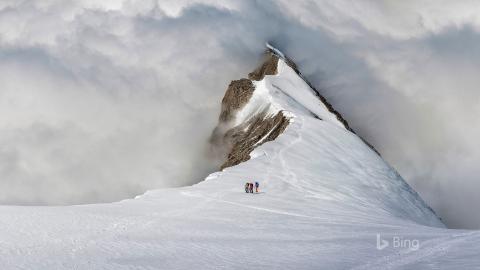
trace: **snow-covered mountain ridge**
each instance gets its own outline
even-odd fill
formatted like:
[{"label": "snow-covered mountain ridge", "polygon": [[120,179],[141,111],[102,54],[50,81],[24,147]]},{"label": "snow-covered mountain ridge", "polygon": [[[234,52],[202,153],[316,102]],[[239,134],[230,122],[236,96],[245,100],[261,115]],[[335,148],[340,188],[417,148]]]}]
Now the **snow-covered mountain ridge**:
[{"label": "snow-covered mountain ridge", "polygon": [[[275,139],[286,129],[297,134],[296,139],[292,140],[296,145],[302,145],[304,133],[310,133],[324,125],[323,132],[332,137],[317,143],[318,138],[310,142],[308,148],[314,147],[324,151],[330,150],[332,159],[338,158],[339,153],[332,149],[342,149],[343,168],[322,165],[326,171],[330,171],[334,168],[343,173],[347,173],[357,178],[357,182],[349,183],[350,188],[358,184],[374,188],[384,194],[376,194],[370,190],[364,193],[369,197],[362,198],[362,202],[383,197],[388,194],[388,199],[383,198],[381,202],[375,202],[369,206],[373,208],[383,207],[383,211],[394,205],[385,201],[392,200],[395,204],[400,203],[406,208],[411,207],[400,216],[409,218],[428,225],[443,226],[433,212],[410,186],[399,176],[397,172],[376,155],[376,151],[372,148],[374,152],[365,150],[365,145],[363,140],[355,135],[344,118],[302,77],[295,64],[281,52],[268,44],[265,62],[253,72],[249,74],[249,79],[252,85],[246,92],[250,92],[246,95],[241,95],[246,91],[239,91],[238,95],[232,97],[230,92],[231,88],[237,81],[231,83],[223,100],[219,127],[229,127],[224,136],[226,141],[232,140],[233,147],[228,155],[228,159],[238,154],[238,145],[253,145],[251,156],[259,158],[267,153],[258,146]],[[292,169],[283,180],[291,183],[296,180]],[[369,174],[364,171],[375,171],[374,163],[379,163],[377,166],[382,175]],[[274,119],[279,118],[279,114],[284,119],[289,119],[287,124],[283,121],[270,123]],[[358,146],[353,143],[346,147],[341,146],[351,140],[358,140]],[[337,185],[330,194],[338,193],[337,188],[341,188],[340,180]],[[371,168],[365,165],[357,166],[372,159]],[[397,215],[399,210],[397,205],[390,213]],[[324,171],[318,171],[318,178],[324,176]],[[326,163],[333,163],[325,155]],[[306,129],[304,125],[309,125],[313,128]],[[328,194],[327,190],[324,186],[323,193]],[[259,129],[263,131],[259,134],[255,131]],[[342,139],[336,142],[333,137]],[[227,110],[229,117],[224,117]],[[218,130],[213,134],[218,137]],[[322,181],[317,185],[321,185],[326,181]],[[385,168],[378,167],[380,163]],[[317,157],[312,153],[311,158]],[[344,174],[337,177],[344,178]],[[275,132],[275,136],[269,135]],[[306,170],[313,172],[317,170]]]},{"label": "snow-covered mountain ridge", "polygon": [[[59,207],[34,207],[0,206],[0,262],[3,269],[469,269],[479,267],[477,245],[480,241],[480,235],[476,232],[446,229],[440,220],[398,173],[348,128],[338,116],[323,102],[282,53],[271,47],[277,57],[276,66],[268,66],[231,90],[231,97],[226,100],[214,140],[230,142],[228,155],[238,147],[231,160],[237,164],[212,174],[198,184],[189,187],[154,190],[136,198],[115,203]],[[247,194],[242,190],[246,181],[260,181],[260,193]],[[394,237],[419,242],[419,249],[412,249],[407,246],[394,246]],[[379,240],[388,241],[389,245],[376,248]],[[238,93],[245,95],[232,104]]]},{"label": "snow-covered mountain ridge", "polygon": [[[249,159],[249,154],[256,147],[266,142],[275,140],[286,128],[291,117],[291,111],[296,111],[300,106],[314,117],[321,120],[329,121],[343,127],[350,132],[355,133],[349,126],[347,121],[333,107],[302,75],[294,62],[289,59],[281,52],[268,43],[264,61],[256,70],[248,74],[248,79],[235,80],[231,82],[222,101],[222,107],[218,125],[212,133],[211,143],[219,151],[228,149],[227,161],[220,168],[233,166]],[[296,89],[289,93],[281,89],[276,83],[265,80],[265,76],[278,75],[279,72],[284,72],[289,77],[291,82],[300,84],[284,88],[285,89]],[[293,99],[297,108],[292,108],[272,96],[278,95],[279,92],[287,96],[282,99]],[[379,154],[369,143],[362,139],[374,151]],[[297,76],[292,74],[293,70]]]}]

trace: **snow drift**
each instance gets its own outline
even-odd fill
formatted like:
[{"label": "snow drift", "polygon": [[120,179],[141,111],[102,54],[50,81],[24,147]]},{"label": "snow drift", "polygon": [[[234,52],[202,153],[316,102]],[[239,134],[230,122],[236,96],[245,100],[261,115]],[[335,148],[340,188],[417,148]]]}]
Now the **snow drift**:
[{"label": "snow drift", "polygon": [[[276,58],[277,67],[259,77],[255,76],[241,84],[247,88],[236,88],[226,95],[248,91],[243,97],[229,96],[224,107],[230,116],[221,116],[213,141],[227,142],[226,155],[235,155],[235,134],[241,134],[240,138],[255,141],[246,161],[212,174],[202,182],[194,186],[150,191],[134,199],[108,204],[59,207],[0,207],[0,262],[4,269],[193,269],[437,269],[470,268],[479,266],[476,245],[480,240],[480,233],[457,230],[447,230],[435,214],[398,174],[371,148],[352,132],[336,113],[329,108],[281,53],[272,49],[270,57]],[[377,248],[377,240],[388,241],[394,237],[420,242],[419,248],[384,246]],[[271,141],[266,138],[280,125],[263,125],[279,114],[285,120],[275,139]],[[260,181],[260,193],[247,194],[242,191],[245,181]],[[266,127],[259,133],[255,131],[259,127]],[[237,104],[230,109],[227,104]]]},{"label": "snow drift", "polygon": [[23,1],[4,0],[0,2],[0,198],[1,204],[72,204],[116,201],[133,197],[151,189],[189,185],[200,181],[220,165],[205,158],[203,147],[216,124],[219,102],[229,81],[240,77],[256,63],[266,41],[270,41],[301,65],[302,72],[347,119],[356,131],[370,141],[452,228],[480,228],[480,215],[472,214],[471,205],[478,205],[478,165],[480,161],[478,117],[479,113],[480,55],[478,44],[480,29],[480,1],[379,1],[323,0],[301,1],[271,0],[112,0],[108,1],[76,0]]}]

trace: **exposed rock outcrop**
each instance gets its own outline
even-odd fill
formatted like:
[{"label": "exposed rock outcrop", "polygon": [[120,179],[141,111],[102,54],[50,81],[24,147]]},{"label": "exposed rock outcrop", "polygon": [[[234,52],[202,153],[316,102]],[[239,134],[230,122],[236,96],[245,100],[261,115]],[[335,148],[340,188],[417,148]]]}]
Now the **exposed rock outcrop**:
[{"label": "exposed rock outcrop", "polygon": [[222,100],[222,105],[220,117],[219,119],[220,123],[225,123],[233,120],[235,112],[243,107],[250,99],[253,94],[254,90],[254,86],[251,80],[247,79],[242,79],[238,80],[235,80],[231,82]]},{"label": "exposed rock outcrop", "polygon": [[231,129],[226,133],[224,138],[230,145],[231,149],[227,156],[227,159],[221,167],[222,169],[228,167],[233,166],[250,159],[250,153],[258,146],[266,142],[275,140],[287,127],[289,123],[289,119],[284,116],[282,112],[278,112],[275,116],[267,116],[266,113],[262,113],[249,120],[249,121]]},{"label": "exposed rock outcrop", "polygon": [[232,81],[229,86],[222,100],[222,106],[218,125],[212,134],[210,141],[216,152],[222,154],[225,161],[221,166],[221,169],[239,164],[250,159],[250,153],[258,146],[266,142],[274,140],[286,129],[289,123],[289,119],[281,111],[273,115],[269,115],[266,109],[241,124],[234,126],[236,112],[242,109],[248,102],[252,96],[255,90],[253,80],[257,81],[261,80],[267,75],[276,75],[279,58],[275,55],[268,52],[262,65],[248,75],[249,79],[243,79]]},{"label": "exposed rock outcrop", "polygon": [[266,75],[273,75],[277,74],[278,60],[279,60],[278,56],[271,52],[267,53],[266,52],[265,58],[263,64],[258,67],[257,69],[252,72],[248,74],[249,79],[252,80],[258,81],[262,80],[265,76]]}]

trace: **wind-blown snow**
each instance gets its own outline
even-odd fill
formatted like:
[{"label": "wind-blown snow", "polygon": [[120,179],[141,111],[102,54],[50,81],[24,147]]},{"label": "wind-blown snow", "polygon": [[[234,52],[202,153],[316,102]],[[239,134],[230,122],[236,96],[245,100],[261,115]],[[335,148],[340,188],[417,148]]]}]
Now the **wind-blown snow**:
[{"label": "wind-blown snow", "polygon": [[[293,118],[285,132],[274,141],[266,143],[257,148],[249,161],[210,175],[206,180],[194,186],[150,191],[134,199],[108,204],[59,207],[24,207],[0,206],[0,263],[4,269],[271,269],[466,269],[479,266],[476,243],[480,240],[480,233],[457,230],[447,230],[431,210],[394,170],[356,136],[341,126],[317,100],[310,100],[311,89],[300,83],[289,67],[280,62],[279,75],[267,76],[260,82],[259,95],[276,107],[288,112]],[[419,250],[388,247],[382,250],[375,249],[377,233],[384,239],[395,236],[421,241]],[[242,191],[245,181],[259,181],[261,193],[248,195]],[[319,121],[311,112],[324,118]]]},{"label": "wind-blown snow", "polygon": [[480,110],[479,76],[480,2],[468,0],[445,1],[312,0],[308,1],[264,0],[52,0],[35,1],[1,0],[0,9],[0,204],[71,204],[115,201],[136,196],[150,189],[181,186],[199,182],[220,164],[206,158],[204,149],[220,108],[219,100],[231,80],[239,78],[257,62],[266,42],[276,46],[298,64],[303,74],[349,122],[354,130],[373,145],[422,196],[452,228],[480,228],[480,215],[471,212],[471,205],[479,205],[478,166],[480,161],[478,117]]}]

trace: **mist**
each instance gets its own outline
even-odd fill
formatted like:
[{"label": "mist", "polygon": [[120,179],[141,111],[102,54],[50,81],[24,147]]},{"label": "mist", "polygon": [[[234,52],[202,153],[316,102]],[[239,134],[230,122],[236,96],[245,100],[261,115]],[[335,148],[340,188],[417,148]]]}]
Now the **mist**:
[{"label": "mist", "polygon": [[208,138],[216,125],[222,96],[229,82],[244,76],[258,64],[266,42],[272,43],[291,57],[307,77],[343,115],[354,129],[376,147],[382,155],[421,195],[451,228],[480,228],[480,216],[471,207],[478,204],[480,150],[478,146],[480,98],[478,71],[480,67],[479,3],[471,1],[295,1],[149,1],[1,1],[0,13],[0,204],[70,204],[114,201],[133,197],[150,189],[189,185],[202,181],[207,174],[217,170],[221,161],[208,158]]}]

